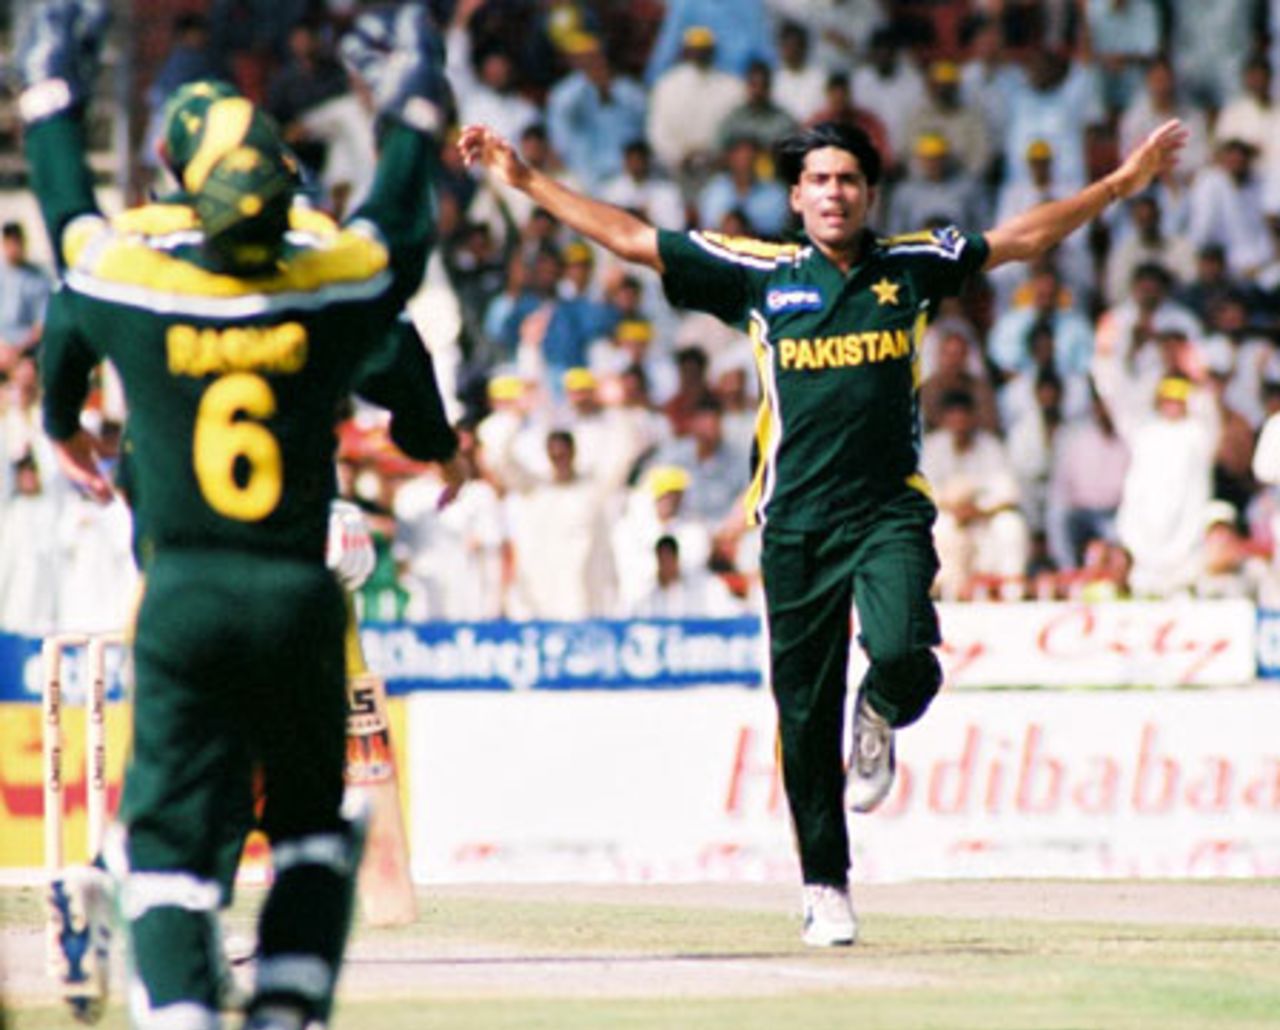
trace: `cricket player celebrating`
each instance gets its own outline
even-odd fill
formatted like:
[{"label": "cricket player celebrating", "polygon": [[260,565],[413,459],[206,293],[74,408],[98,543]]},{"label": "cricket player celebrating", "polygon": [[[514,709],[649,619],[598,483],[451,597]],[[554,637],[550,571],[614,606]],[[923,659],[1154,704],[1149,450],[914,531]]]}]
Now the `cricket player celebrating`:
[{"label": "cricket player celebrating", "polygon": [[340,812],[345,748],[344,603],[338,583],[325,566],[325,538],[334,486],[332,416],[363,361],[392,327],[406,297],[420,283],[431,226],[430,196],[446,89],[439,38],[418,6],[359,18],[345,54],[366,75],[382,122],[383,146],[374,189],[349,224],[331,236],[286,236],[294,183],[287,156],[269,142],[246,138],[252,111],[220,128],[219,141],[239,134],[238,144],[195,153],[185,175],[202,231],[198,239],[156,240],[113,230],[97,211],[83,154],[82,114],[105,19],[101,2],[57,0],[37,6],[19,33],[16,61],[25,88],[18,100],[35,191],[66,276],[44,347],[45,424],[67,476],[95,497],[111,493],[78,418],[92,367],[109,358],[121,375],[130,409],[138,513],[151,544],[135,639],[135,739],[123,805],[129,872],[120,897],[134,963],[129,1005],[135,1027],[218,1027],[213,919],[220,893],[213,872],[226,786],[243,782],[245,762],[262,763],[267,801],[263,817],[276,874],[259,922],[260,959],[245,1025],[253,1030],[296,1030],[329,1014],[347,931],[360,846],[358,829]]},{"label": "cricket player celebrating", "polygon": [[[848,890],[849,851],[844,806],[868,812],[886,796],[894,773],[894,732],[921,717],[943,679],[933,649],[941,639],[929,591],[938,566],[930,533],[936,511],[918,467],[920,436],[917,396],[919,341],[933,307],[974,272],[1041,254],[1117,200],[1135,194],[1172,165],[1187,135],[1174,121],[1153,132],[1120,167],[1070,198],[1042,205],[979,235],[952,227],[881,239],[865,225],[881,176],[882,158],[863,131],[824,123],[781,140],[775,157],[804,233],[799,242],[779,244],[707,233],[660,231],[624,210],[581,196],[523,163],[509,144],[484,127],[467,126],[458,142],[464,159],[525,194],[571,228],[625,258],[659,271],[670,301],[745,327],[753,342],[763,398],[757,421],[753,478],[745,499],[748,520],[764,527],[761,558],[770,649],[769,678],[779,714],[782,772],[803,870],[804,941],[813,946],[851,945],[858,932]],[[847,771],[842,749],[851,603],[855,603],[870,668],[857,693]]]}]

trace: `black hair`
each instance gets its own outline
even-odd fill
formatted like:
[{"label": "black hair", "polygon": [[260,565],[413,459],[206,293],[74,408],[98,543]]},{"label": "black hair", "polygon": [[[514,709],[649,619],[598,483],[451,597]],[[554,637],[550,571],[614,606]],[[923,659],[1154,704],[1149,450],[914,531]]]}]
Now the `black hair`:
[{"label": "black hair", "polygon": [[882,168],[882,156],[869,136],[862,128],[831,122],[823,122],[782,138],[775,146],[775,166],[782,181],[789,186],[797,185],[807,156],[812,151],[832,147],[844,150],[856,158],[868,185],[874,187],[880,182]]},{"label": "black hair", "polygon": [[674,360],[678,365],[687,362],[694,362],[704,369],[708,367],[709,360],[706,351],[696,344],[681,347],[674,353]]},{"label": "black hair", "polygon": [[961,388],[953,388],[945,391],[940,399],[940,407],[944,410],[962,409],[971,412],[976,411],[977,406],[975,397],[969,390]]},{"label": "black hair", "polygon": [[21,241],[25,241],[25,233],[21,224],[15,221],[6,221],[0,231],[0,235],[7,239],[15,239]]},{"label": "black hair", "polygon": [[1131,281],[1136,282],[1142,279],[1154,279],[1159,281],[1164,288],[1168,289],[1172,287],[1173,281],[1171,274],[1165,266],[1156,261],[1146,261],[1138,264],[1131,273]]},{"label": "black hair", "polygon": [[571,431],[560,429],[549,431],[546,438],[546,443],[548,446],[553,442],[557,441],[568,445],[571,450],[576,451],[576,441]]}]

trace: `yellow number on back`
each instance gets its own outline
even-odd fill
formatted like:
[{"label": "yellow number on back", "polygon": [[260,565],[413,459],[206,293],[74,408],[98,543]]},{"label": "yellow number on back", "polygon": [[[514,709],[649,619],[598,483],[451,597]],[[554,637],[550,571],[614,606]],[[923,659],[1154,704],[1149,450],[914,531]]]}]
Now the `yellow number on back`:
[{"label": "yellow number on back", "polygon": [[[276,412],[276,400],[268,382],[260,376],[249,373],[234,373],[220,377],[205,392],[197,412],[193,441],[194,470],[202,493],[211,507],[225,517],[247,522],[263,520],[277,507],[283,488],[282,456],[279,444],[270,431],[256,421],[270,418]],[[237,465],[242,475],[237,478]]]}]

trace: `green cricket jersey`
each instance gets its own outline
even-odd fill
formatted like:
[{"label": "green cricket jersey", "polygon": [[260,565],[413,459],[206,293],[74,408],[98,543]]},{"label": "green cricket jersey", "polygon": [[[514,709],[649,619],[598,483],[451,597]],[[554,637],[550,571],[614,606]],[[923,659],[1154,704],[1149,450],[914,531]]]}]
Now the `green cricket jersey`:
[{"label": "green cricket jersey", "polygon": [[982,266],[990,252],[984,237],[948,227],[883,240],[867,231],[862,261],[845,275],[811,243],[777,244],[704,232],[659,232],[666,293],[675,305],[706,311],[747,331],[753,343],[762,396],[753,448],[754,474],[746,497],[750,520],[800,530],[823,529],[843,520],[867,516],[904,489],[929,489],[919,471],[920,427],[918,403],[920,341],[935,302],[957,290],[966,276]]},{"label": "green cricket jersey", "polygon": [[333,415],[365,358],[384,341],[408,295],[419,284],[429,242],[432,141],[399,126],[388,133],[371,198],[345,227],[332,232],[291,230],[282,259],[269,275],[251,278],[223,274],[209,267],[198,237],[177,224],[170,234],[114,225],[102,218],[78,180],[58,168],[80,160],[78,126],[58,117],[33,127],[26,140],[37,190],[65,272],[63,287],[49,313],[42,357],[46,430],[58,440],[75,433],[92,366],[107,358],[119,369],[129,404],[132,462],[140,519],[156,549],[188,546],[322,558],[333,489]]}]

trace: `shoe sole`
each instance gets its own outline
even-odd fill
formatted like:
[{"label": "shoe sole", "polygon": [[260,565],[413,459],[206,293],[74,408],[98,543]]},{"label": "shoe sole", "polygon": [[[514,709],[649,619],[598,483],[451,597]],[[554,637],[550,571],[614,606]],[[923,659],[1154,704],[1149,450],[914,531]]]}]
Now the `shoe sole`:
[{"label": "shoe sole", "polygon": [[852,935],[845,937],[833,938],[811,939],[809,936],[802,934],[802,941],[807,946],[817,948],[840,947],[848,947],[853,945],[856,940],[856,930]]}]

